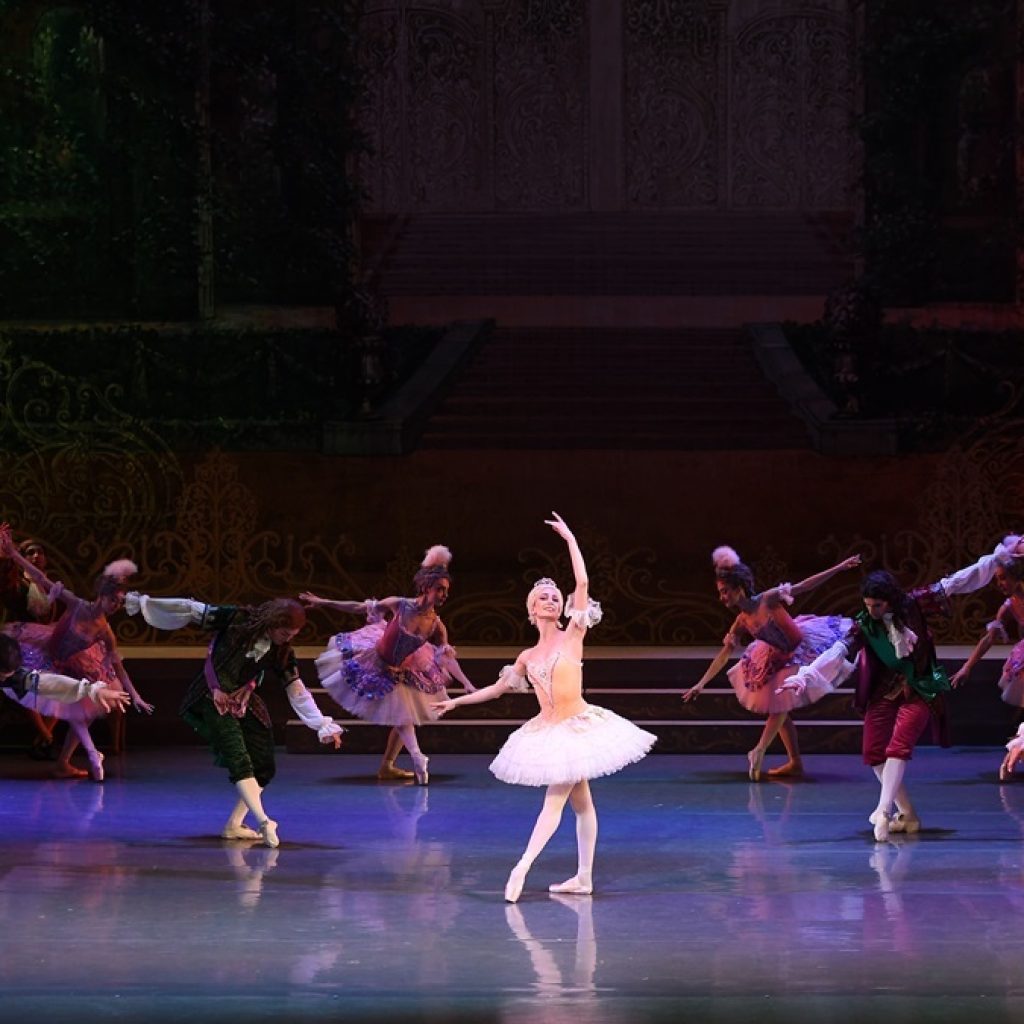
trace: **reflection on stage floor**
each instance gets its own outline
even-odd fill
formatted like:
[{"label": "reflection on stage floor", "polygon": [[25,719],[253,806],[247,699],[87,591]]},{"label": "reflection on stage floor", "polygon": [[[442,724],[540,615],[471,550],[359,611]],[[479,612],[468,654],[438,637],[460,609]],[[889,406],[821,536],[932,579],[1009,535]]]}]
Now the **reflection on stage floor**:
[{"label": "reflection on stage floor", "polygon": [[1018,1020],[1024,1001],[1024,781],[998,784],[996,749],[922,750],[907,776],[923,823],[922,832],[876,844],[867,821],[878,787],[856,756],[810,757],[807,779],[748,783],[744,756],[655,756],[593,786],[601,826],[593,897],[550,896],[546,886],[574,874],[576,847],[570,813],[532,871],[518,905],[503,902],[504,881],[524,845],[540,803],[540,790],[502,785],[490,776],[484,756],[435,756],[429,787],[376,781],[374,757],[283,754],[266,804],[279,822],[281,848],[218,839],[234,793],[203,750],[137,750],[109,761],[107,782],[49,780],[46,766],[8,753],[0,759],[0,918],[3,922],[0,1017],[4,1021],[418,1021],[593,1024],[660,1021]]}]

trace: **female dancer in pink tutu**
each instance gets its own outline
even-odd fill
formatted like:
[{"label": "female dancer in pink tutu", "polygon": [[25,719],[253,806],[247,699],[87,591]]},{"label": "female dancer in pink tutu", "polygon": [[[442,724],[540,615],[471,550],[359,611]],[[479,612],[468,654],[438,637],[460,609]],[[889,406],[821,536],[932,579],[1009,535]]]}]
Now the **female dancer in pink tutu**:
[{"label": "female dancer in pink tutu", "polygon": [[[55,624],[11,623],[3,631],[19,642],[26,668],[105,682],[112,687],[127,690],[136,709],[150,713],[154,708],[140,696],[123,666],[107,617],[122,608],[127,579],[138,570],[127,558],[109,564],[95,582],[95,598],[89,601],[77,596],[58,583],[53,582],[21,554],[12,540],[9,527],[5,523],[0,529],[0,552],[14,560],[51,600],[60,600],[66,608]],[[89,775],[98,783],[104,779],[103,755],[96,748],[89,732],[90,723],[107,713],[102,706],[89,698],[69,704],[39,699],[32,705],[41,715],[53,715],[68,722],[69,730],[55,769],[57,777],[74,778]],[[80,742],[90,763],[88,774],[73,766],[69,760]]]},{"label": "female dancer in pink tutu", "polygon": [[752,573],[731,547],[717,547],[712,555],[719,599],[726,607],[738,613],[720,651],[698,682],[683,694],[683,701],[693,700],[721,670],[737,650],[747,645],[738,663],[727,674],[739,702],[748,710],[766,717],[766,724],[755,747],[747,753],[749,779],[760,782],[763,758],[776,734],[780,735],[788,756],[787,762],[767,772],[770,777],[800,776],[804,772],[794,724],[789,716],[795,708],[808,705],[821,698],[830,688],[808,689],[799,696],[789,691],[777,692],[782,681],[844,636],[852,624],[850,619],[837,616],[790,615],[786,608],[796,596],[809,592],[839,572],[859,566],[861,560],[858,554],[796,584],[785,584],[757,594]]},{"label": "female dancer in pink tutu", "polygon": [[[316,663],[321,684],[344,709],[366,721],[391,727],[377,778],[384,780],[415,779],[421,786],[429,782],[428,760],[419,747],[415,727],[436,718],[430,704],[440,696],[447,697],[446,684],[453,676],[471,693],[475,688],[460,668],[437,610],[447,601],[451,580],[449,565],[452,555],[448,548],[437,544],[429,549],[414,579],[416,598],[390,597],[377,601],[333,601],[305,591],[299,598],[306,604],[367,616],[367,625],[358,631],[336,634]],[[410,752],[415,772],[399,769],[394,762],[404,747]]]},{"label": "female dancer in pink tutu", "polygon": [[[995,620],[987,625],[985,632],[963,666],[951,677],[950,682],[954,688],[967,681],[976,664],[996,642],[1009,643],[1008,629],[1013,624],[1019,639],[1005,662],[998,682],[1003,701],[1019,709],[1024,709],[1024,558],[1011,558],[1001,563],[995,570],[993,581],[1005,600],[998,610]],[[1015,747],[1010,749],[1000,765],[999,778],[1003,782],[1012,776],[1011,756]],[[1024,738],[1024,733],[1020,729],[1013,743]]]},{"label": "female dancer in pink tutu", "polygon": [[588,780],[613,773],[645,756],[657,738],[608,710],[586,703],[582,696],[582,652],[586,631],[601,620],[601,606],[589,597],[586,565],[574,535],[556,512],[552,520],[545,522],[567,543],[575,579],[575,590],[564,607],[568,623],[562,630],[563,596],[553,581],[545,578],[535,583],[525,602],[531,623],[538,629],[538,642],[501,671],[497,682],[471,694],[433,704],[440,715],[456,707],[484,702],[511,692],[527,692],[532,683],[541,712],[512,734],[489,767],[498,779],[507,783],[546,787],[544,802],[525,851],[511,872],[505,888],[505,900],[517,903],[530,868],[556,830],[568,800],[577,818],[578,871],[572,878],[549,887],[550,892],[589,896],[593,889],[592,875],[597,833],[597,818]]}]

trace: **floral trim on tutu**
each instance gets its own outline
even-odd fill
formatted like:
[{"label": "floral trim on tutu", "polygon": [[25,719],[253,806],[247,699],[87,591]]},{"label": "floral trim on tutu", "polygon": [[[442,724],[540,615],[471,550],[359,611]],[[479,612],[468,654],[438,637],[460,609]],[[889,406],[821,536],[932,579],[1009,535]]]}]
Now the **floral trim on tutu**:
[{"label": "floral trim on tutu", "polygon": [[796,648],[788,652],[757,638],[746,648],[738,663],[729,670],[728,677],[739,701],[746,709],[758,714],[777,714],[812,704],[831,691],[829,686],[808,686],[802,694],[789,691],[780,694],[776,692],[781,683],[801,667],[808,665],[836,642],[846,636],[852,626],[852,620],[841,616],[826,616],[802,615],[793,619],[801,632],[803,638]]},{"label": "floral trim on tutu", "polygon": [[357,717],[380,724],[396,725],[417,724],[436,720],[437,716],[430,706],[432,702],[447,698],[446,684],[450,676],[444,664],[452,649],[425,643],[412,653],[398,666],[390,666],[377,655],[376,647],[386,628],[386,622],[376,621],[352,632],[338,634],[332,638],[326,651],[316,659],[316,667],[322,686],[338,704]]}]

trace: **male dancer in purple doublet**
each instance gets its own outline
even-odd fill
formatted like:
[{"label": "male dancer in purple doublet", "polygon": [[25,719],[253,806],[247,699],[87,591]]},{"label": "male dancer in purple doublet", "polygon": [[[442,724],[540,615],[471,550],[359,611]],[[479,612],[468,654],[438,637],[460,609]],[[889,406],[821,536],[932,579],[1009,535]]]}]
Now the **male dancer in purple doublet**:
[{"label": "male dancer in purple doublet", "polygon": [[876,841],[885,841],[892,832],[917,832],[921,824],[903,780],[915,746],[931,723],[943,739],[946,731],[944,694],[952,688],[944,670],[937,660],[935,646],[927,624],[927,616],[950,614],[949,597],[978,590],[989,582],[1000,564],[1024,556],[1024,539],[1009,535],[993,552],[972,565],[930,585],[905,592],[890,572],[872,571],[862,583],[863,608],[846,637],[783,683],[780,690],[801,693],[807,687],[834,686],[855,675],[854,707],[864,716],[863,760],[874,772],[880,784],[879,802],[869,818]]},{"label": "male dancer in purple doublet", "polygon": [[[276,773],[273,730],[268,708],[256,690],[265,682],[273,681],[282,687],[295,714],[326,745],[340,746],[342,728],[329,717],[322,714],[300,678],[292,642],[306,621],[301,604],[291,599],[273,599],[255,607],[215,606],[189,599],[155,598],[133,592],[126,595],[125,606],[129,616],[141,612],[146,622],[160,629],[174,629],[193,624],[213,633],[203,671],[194,678],[181,704],[181,716],[209,743],[217,764],[227,769],[238,798],[220,835],[227,840],[261,840],[266,847],[279,847],[278,824],[264,810],[261,794]],[[251,813],[257,826],[255,830],[243,824],[247,813]]]},{"label": "male dancer in purple doublet", "polygon": [[[380,780],[408,780],[414,777],[421,786],[429,782],[428,759],[420,750],[415,727],[437,719],[430,703],[447,695],[446,684],[453,677],[471,693],[475,688],[460,667],[437,609],[447,601],[451,579],[449,565],[452,555],[444,545],[435,545],[428,550],[414,580],[416,598],[390,597],[381,600],[353,601],[328,600],[308,591],[299,597],[307,605],[366,615],[367,625],[356,631],[336,634],[315,664],[323,687],[345,710],[366,721],[391,727],[378,773]],[[405,746],[411,755],[414,773],[397,767],[395,761]]]}]

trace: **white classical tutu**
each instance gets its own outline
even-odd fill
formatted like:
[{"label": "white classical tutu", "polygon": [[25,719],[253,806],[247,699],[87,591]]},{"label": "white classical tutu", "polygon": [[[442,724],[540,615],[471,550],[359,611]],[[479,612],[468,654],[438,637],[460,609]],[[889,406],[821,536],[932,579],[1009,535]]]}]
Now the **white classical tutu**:
[{"label": "white classical tutu", "polygon": [[491,764],[489,769],[501,781],[512,784],[535,786],[572,783],[612,774],[645,757],[657,738],[606,708],[587,704],[586,711],[553,724],[541,716],[533,718],[511,734]]},{"label": "white classical tutu", "polygon": [[802,694],[792,691],[776,692],[783,681],[802,667],[809,664],[847,634],[852,626],[852,620],[838,616],[822,617],[802,614],[794,619],[804,637],[802,641],[792,652],[786,652],[762,640],[754,640],[745,650],[739,661],[726,674],[741,706],[758,715],[786,713],[814,703],[833,690],[833,686],[817,681],[810,682]]}]

